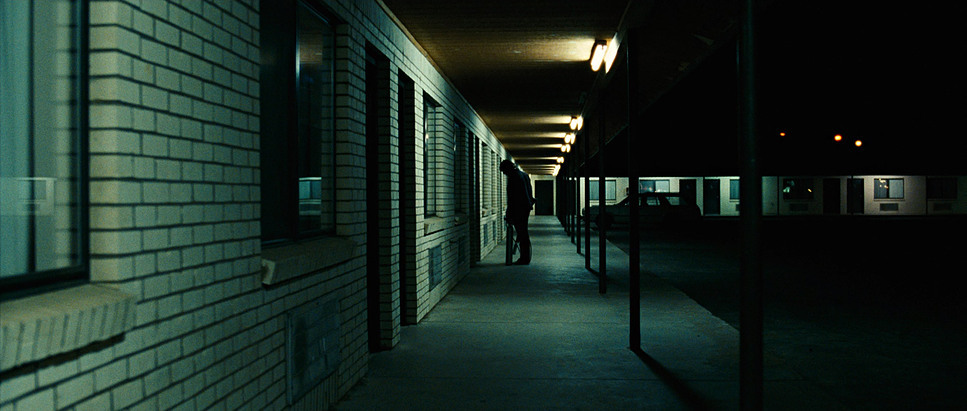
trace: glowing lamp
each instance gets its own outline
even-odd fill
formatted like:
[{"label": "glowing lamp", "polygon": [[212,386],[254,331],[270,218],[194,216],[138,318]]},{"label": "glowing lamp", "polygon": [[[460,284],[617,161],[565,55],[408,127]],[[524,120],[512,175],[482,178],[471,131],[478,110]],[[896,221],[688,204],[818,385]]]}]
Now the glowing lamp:
[{"label": "glowing lamp", "polygon": [[855,140],[854,145],[857,147],[861,147],[863,144],[862,140]]},{"label": "glowing lamp", "polygon": [[593,71],[598,71],[600,68],[604,60],[607,48],[607,43],[603,40],[597,40],[594,44],[592,50],[590,62],[591,67]]},{"label": "glowing lamp", "polygon": [[832,138],[835,139],[833,140],[838,142],[843,140],[843,136],[841,134],[837,134]]}]

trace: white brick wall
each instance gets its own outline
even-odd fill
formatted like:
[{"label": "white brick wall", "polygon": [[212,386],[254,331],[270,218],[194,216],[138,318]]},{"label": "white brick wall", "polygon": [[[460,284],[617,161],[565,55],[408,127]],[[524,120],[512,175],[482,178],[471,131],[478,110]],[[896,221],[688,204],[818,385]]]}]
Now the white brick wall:
[{"label": "white brick wall", "polygon": [[[481,245],[481,230],[490,228],[502,195],[497,164],[504,150],[474,112],[373,1],[321,0],[337,20],[336,109],[337,235],[357,248],[330,267],[268,287],[262,286],[260,224],[261,209],[259,184],[260,110],[260,0],[95,0],[90,2],[90,280],[135,296],[133,328],[120,338],[97,343],[47,361],[30,364],[0,381],[0,410],[74,409],[287,408],[285,314],[309,302],[333,297],[339,301],[342,337],[340,369],[293,406],[301,409],[324,408],[333,403],[365,374],[368,360],[367,315],[380,315],[384,347],[398,343],[401,318],[419,322],[461,278],[478,255],[459,260],[461,240],[482,255],[495,248],[496,237]],[[367,312],[366,258],[366,115],[364,69],[367,44],[388,57],[386,144],[381,151],[381,187],[390,193],[380,201],[390,210],[381,230],[380,306],[378,313]],[[424,220],[422,136],[401,126],[420,127],[424,92],[441,105],[440,131],[446,137],[436,149],[437,202],[443,222]],[[452,180],[459,163],[477,158],[481,207],[493,210],[484,222],[470,203],[459,206]],[[456,120],[481,142],[479,158],[453,147]],[[441,281],[431,290],[429,284],[428,249],[441,247]],[[399,101],[400,73],[413,80],[413,100]],[[415,195],[417,202],[401,202],[405,190]],[[458,220],[458,207],[474,221]],[[406,299],[409,312],[400,312],[401,299]]]}]

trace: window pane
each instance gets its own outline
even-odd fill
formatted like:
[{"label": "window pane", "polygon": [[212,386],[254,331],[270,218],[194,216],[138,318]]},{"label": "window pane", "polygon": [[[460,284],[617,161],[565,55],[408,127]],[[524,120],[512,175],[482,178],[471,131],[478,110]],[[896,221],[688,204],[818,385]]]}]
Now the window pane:
[{"label": "window pane", "polygon": [[730,200],[740,200],[740,184],[739,180],[735,179],[730,179]]},{"label": "window pane", "polygon": [[670,181],[668,180],[656,180],[655,183],[655,192],[670,192]]},{"label": "window pane", "polygon": [[[593,201],[598,201],[600,197],[599,194],[599,182],[597,181],[589,181],[589,190],[590,200]],[[607,188],[607,183],[606,185],[606,190]]]},{"label": "window pane", "polygon": [[639,193],[646,193],[655,192],[656,190],[656,186],[655,181],[639,181]]},{"label": "window pane", "polygon": [[902,199],[904,196],[904,179],[890,179],[889,182],[889,198],[894,199]]},{"label": "window pane", "polygon": [[37,2],[0,2],[0,103],[3,107],[0,113],[0,231],[0,277],[7,278],[30,273],[74,267],[81,263],[78,250],[80,221],[77,163],[78,129],[76,110],[77,83],[75,38],[76,24],[75,6],[70,0]]},{"label": "window pane", "polygon": [[606,180],[605,187],[605,199],[613,201],[616,200],[616,180]]},{"label": "window pane", "polygon": [[297,169],[299,192],[299,232],[308,232],[320,230],[328,231],[334,227],[334,206],[335,180],[334,143],[333,32],[328,23],[301,3],[297,17],[297,52],[298,116]]}]

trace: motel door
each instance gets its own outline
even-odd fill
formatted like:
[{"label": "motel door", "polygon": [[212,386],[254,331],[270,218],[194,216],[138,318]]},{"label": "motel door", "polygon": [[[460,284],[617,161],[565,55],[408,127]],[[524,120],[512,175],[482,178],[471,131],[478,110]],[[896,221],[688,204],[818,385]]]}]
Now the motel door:
[{"label": "motel door", "polygon": [[705,179],[703,187],[703,215],[720,215],[720,190],[719,179]]},{"label": "motel door", "polygon": [[823,213],[829,215],[836,215],[840,214],[841,197],[840,190],[840,179],[836,178],[827,178],[823,180]]},{"label": "motel door", "polygon": [[535,212],[536,215],[553,215],[553,202],[554,198],[553,193],[553,189],[554,181],[544,180],[537,180],[535,183],[535,199],[536,197]]}]

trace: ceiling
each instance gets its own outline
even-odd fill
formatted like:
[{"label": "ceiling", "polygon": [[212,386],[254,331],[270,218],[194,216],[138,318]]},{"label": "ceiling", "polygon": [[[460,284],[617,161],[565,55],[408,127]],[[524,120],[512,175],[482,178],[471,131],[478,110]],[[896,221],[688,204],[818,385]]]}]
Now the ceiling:
[{"label": "ceiling", "polygon": [[[523,169],[532,174],[552,174],[572,115],[594,113],[602,87],[621,75],[622,63],[607,76],[591,71],[588,61],[594,40],[608,40],[619,31],[632,46],[636,98],[640,107],[650,107],[674,89],[693,90],[681,102],[674,118],[665,118],[681,152],[694,152],[684,127],[711,123],[714,117],[734,118],[734,97],[724,94],[719,105],[702,110],[700,102],[715,99],[713,87],[688,85],[712,55],[725,55],[723,67],[734,66],[734,57],[730,55],[739,24],[738,2],[714,0],[381,0],[382,4],[471,105]],[[758,57],[763,60],[758,75],[762,116],[784,128],[801,123],[864,134],[869,144],[880,143],[877,158],[894,158],[889,164],[908,164],[911,151],[907,135],[932,124],[932,139],[946,138],[943,144],[920,145],[923,158],[935,165],[937,156],[967,143],[947,137],[964,104],[941,103],[962,94],[965,82],[953,57],[965,52],[956,34],[967,8],[958,2],[903,8],[883,8],[869,2],[832,0],[797,2],[758,1],[770,13],[759,18]],[[704,128],[693,132],[707,152],[733,151],[729,148],[705,147],[713,134],[734,141],[734,125],[710,131]],[[735,85],[727,69],[710,84]],[[797,140],[793,148],[774,144],[780,150],[802,153],[803,143]],[[826,141],[824,132],[812,132],[805,137]]]},{"label": "ceiling", "polygon": [[435,0],[383,0],[384,4],[395,16],[436,65],[470,103],[521,167],[530,174],[552,174],[571,117],[580,114],[586,94],[591,90],[595,75],[588,62],[594,40],[609,40],[619,28],[628,0],[499,0],[477,1]]}]

